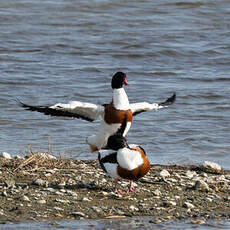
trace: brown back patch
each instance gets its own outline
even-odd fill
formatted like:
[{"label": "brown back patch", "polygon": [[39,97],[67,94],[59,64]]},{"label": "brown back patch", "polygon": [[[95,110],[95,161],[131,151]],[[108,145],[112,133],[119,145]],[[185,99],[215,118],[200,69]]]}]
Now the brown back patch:
[{"label": "brown back patch", "polygon": [[132,112],[129,108],[129,110],[116,110],[118,109],[114,108],[113,103],[110,103],[105,105],[105,112],[104,119],[107,124],[122,123],[125,118],[126,115],[127,119],[127,122],[131,122],[132,120]]}]

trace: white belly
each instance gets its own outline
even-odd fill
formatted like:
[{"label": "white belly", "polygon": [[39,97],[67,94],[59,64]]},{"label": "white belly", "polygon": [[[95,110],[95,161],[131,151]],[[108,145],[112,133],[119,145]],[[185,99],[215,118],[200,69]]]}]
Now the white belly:
[{"label": "white belly", "polygon": [[[109,125],[102,120],[98,131],[96,135],[93,135],[87,138],[87,142],[88,144],[96,146],[99,150],[100,149],[106,146],[108,137],[114,134],[120,128],[120,124],[113,124]],[[129,130],[131,126],[131,122],[128,122],[124,132],[124,136],[126,135]]]}]

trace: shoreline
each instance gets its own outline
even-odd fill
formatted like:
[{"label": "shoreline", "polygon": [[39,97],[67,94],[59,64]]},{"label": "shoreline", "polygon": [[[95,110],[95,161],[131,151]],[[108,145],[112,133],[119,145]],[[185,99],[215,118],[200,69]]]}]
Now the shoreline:
[{"label": "shoreline", "polygon": [[[230,219],[230,170],[214,169],[198,165],[151,165],[151,169],[145,177],[133,184],[141,191],[137,193],[131,193],[117,194],[113,193],[114,185],[112,179],[105,177],[104,173],[101,169],[97,161],[74,160],[70,158],[55,158],[46,153],[42,154],[36,153],[21,159],[16,158],[10,159],[0,158],[0,224],[19,221],[30,221],[88,219],[107,219],[133,217],[151,217],[149,222],[154,224],[164,222],[171,220],[186,220],[191,219],[192,223],[202,224],[211,219],[221,220],[222,219]],[[127,189],[127,182],[122,181],[119,185],[119,189],[125,192]]]}]

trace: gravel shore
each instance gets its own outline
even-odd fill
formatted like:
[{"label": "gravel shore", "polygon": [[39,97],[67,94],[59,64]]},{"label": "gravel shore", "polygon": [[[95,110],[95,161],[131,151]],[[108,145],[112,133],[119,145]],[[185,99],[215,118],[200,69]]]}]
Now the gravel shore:
[{"label": "gravel shore", "polygon": [[[139,216],[150,216],[150,223],[158,223],[169,220],[178,219],[190,219],[194,223],[200,224],[205,223],[207,219],[229,219],[230,215],[230,170],[224,170],[217,166],[212,167],[208,162],[200,166],[196,165],[152,165],[149,173],[143,178],[134,184],[141,191],[137,193],[131,193],[117,194],[113,193],[113,180],[105,176],[97,161],[88,161],[76,160],[65,158],[55,158],[48,154],[35,153],[23,158],[18,158],[8,159],[5,156],[0,158],[0,223],[30,220],[90,219],[107,218],[119,218]],[[127,182],[122,181],[119,185],[119,189],[125,192],[127,189]]]}]

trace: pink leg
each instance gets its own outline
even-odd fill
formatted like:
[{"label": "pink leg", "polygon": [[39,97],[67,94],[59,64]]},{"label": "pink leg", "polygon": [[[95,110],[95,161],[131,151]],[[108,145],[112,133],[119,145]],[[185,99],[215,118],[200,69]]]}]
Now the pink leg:
[{"label": "pink leg", "polygon": [[117,178],[115,181],[115,184],[114,193],[119,193],[117,186],[118,182]]},{"label": "pink leg", "polygon": [[128,193],[131,192],[135,192],[133,193],[140,192],[140,190],[132,187],[132,182],[131,180],[128,188]]}]

